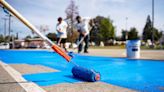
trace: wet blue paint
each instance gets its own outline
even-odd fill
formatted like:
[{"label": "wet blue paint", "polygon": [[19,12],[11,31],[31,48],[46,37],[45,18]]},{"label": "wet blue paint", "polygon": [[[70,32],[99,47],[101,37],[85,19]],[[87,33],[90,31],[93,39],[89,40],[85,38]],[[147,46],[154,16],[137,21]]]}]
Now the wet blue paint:
[{"label": "wet blue paint", "polygon": [[[75,55],[75,57],[71,60],[73,61],[79,65],[88,68],[93,69],[101,73],[101,81],[115,85],[124,87],[136,90],[150,92],[150,91],[155,92],[163,92],[164,90],[160,90],[160,88],[164,87],[164,71],[163,73],[164,67],[164,62],[162,62],[155,60],[134,60],[123,58],[102,57],[93,56],[89,56]],[[16,63],[37,64],[42,65],[53,68],[59,70],[59,72],[45,73],[33,74],[23,75],[26,80],[32,81],[36,83],[41,86],[46,86],[61,83],[73,83],[83,81],[77,79],[72,76],[71,70],[74,65],[71,63],[66,62],[62,57],[55,53],[50,51],[24,51],[12,50],[14,51],[8,50],[0,50],[0,60],[4,61],[6,63]]]}]

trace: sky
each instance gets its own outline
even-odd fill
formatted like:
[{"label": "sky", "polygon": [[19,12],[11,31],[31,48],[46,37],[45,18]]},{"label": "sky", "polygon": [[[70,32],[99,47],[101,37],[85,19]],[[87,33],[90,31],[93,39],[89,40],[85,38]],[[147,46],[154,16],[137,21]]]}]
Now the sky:
[{"label": "sky", "polygon": [[[145,25],[146,19],[148,15],[151,15],[151,7],[152,0],[75,0],[75,2],[79,9],[79,14],[83,17],[91,17],[93,18],[99,15],[103,16],[108,17],[113,20],[113,22],[116,28],[116,35],[119,36],[121,35],[121,30],[127,28],[128,30],[132,27],[136,27],[139,32],[140,35]],[[44,25],[48,25],[49,27],[49,32],[55,32],[55,27],[57,22],[57,18],[60,16],[64,18],[66,17],[65,10],[68,6],[70,4],[70,0],[5,0],[11,5],[18,11],[35,26]],[[155,20],[154,24],[156,28],[160,30],[164,30],[164,17],[163,19],[164,13],[164,0],[154,0],[155,2]],[[31,34],[31,31],[14,17],[12,17],[12,24],[11,28],[12,28],[14,34],[18,32],[22,38],[27,35]],[[2,18],[4,18],[6,14],[5,14],[1,8],[0,9],[0,34],[2,34],[4,29],[4,22]],[[125,19],[128,18],[127,20]]]}]

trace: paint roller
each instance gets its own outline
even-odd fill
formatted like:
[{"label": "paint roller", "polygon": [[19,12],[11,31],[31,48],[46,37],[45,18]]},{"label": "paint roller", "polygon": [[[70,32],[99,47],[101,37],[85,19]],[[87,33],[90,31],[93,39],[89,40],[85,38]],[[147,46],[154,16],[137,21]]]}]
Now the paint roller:
[{"label": "paint roller", "polygon": [[[34,32],[45,41],[51,46],[53,50],[67,60],[68,62],[71,61],[71,57],[65,53],[65,51],[60,48],[60,47],[55,44],[45,36],[39,32],[39,30],[34,26],[26,19],[17,11],[9,4],[4,0],[0,0],[0,2],[3,6],[4,7],[8,10],[23,23]],[[76,65],[72,68],[72,72],[75,77],[88,81],[96,81],[100,79],[100,74],[96,73],[95,71],[84,68],[77,65]]]},{"label": "paint roller", "polygon": [[88,69],[80,66],[74,66],[72,69],[72,73],[75,78],[83,79],[83,80],[91,82],[99,81],[100,79],[100,73],[99,73],[92,69]]}]

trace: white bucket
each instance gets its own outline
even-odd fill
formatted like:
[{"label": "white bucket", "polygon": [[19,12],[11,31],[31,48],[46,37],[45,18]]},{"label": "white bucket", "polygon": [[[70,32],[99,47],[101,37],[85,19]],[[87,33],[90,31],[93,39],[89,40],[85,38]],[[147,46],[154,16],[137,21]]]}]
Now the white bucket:
[{"label": "white bucket", "polygon": [[140,58],[140,49],[141,41],[139,40],[128,40],[126,43],[127,54],[127,58],[135,59]]}]

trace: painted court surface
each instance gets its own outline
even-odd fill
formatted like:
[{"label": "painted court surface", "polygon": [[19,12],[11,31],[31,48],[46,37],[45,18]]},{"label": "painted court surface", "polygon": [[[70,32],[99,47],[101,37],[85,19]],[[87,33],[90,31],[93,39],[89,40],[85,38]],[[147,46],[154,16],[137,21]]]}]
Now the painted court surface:
[{"label": "painted court surface", "polygon": [[[75,57],[71,60],[75,63],[81,66],[88,68],[93,69],[101,73],[101,81],[106,83],[115,85],[140,91],[146,91],[151,92],[149,91],[159,92],[163,92],[164,90],[160,90],[164,87],[164,72],[163,74],[164,66],[164,62],[157,61],[153,60],[133,60],[122,58],[103,57],[91,56],[75,55]],[[42,73],[24,74],[23,76],[26,80],[34,82],[40,86],[50,86],[55,84],[57,85],[63,83],[72,83],[82,82],[84,81],[80,80],[77,79],[72,76],[71,70],[74,65],[73,63],[69,63],[67,62],[61,57],[55,53],[50,51],[36,51],[6,50],[0,50],[0,60],[8,64],[21,64],[40,65],[45,66],[59,71],[56,72]]]}]

